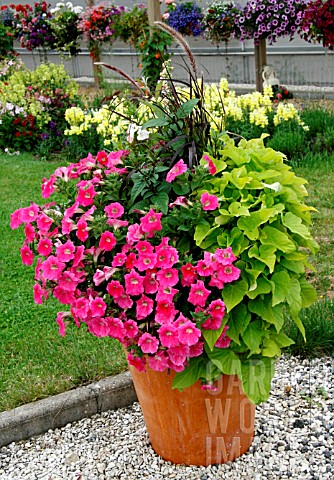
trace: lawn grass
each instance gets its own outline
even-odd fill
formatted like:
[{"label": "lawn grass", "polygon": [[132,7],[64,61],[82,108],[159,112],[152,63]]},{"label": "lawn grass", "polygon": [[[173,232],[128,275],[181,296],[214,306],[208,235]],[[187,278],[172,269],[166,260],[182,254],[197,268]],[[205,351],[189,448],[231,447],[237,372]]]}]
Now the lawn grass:
[{"label": "lawn grass", "polygon": [[0,274],[1,296],[0,323],[0,411],[6,410],[33,400],[55,394],[109,375],[116,374],[126,369],[126,364],[120,343],[111,339],[98,339],[75,327],[70,328],[64,339],[59,335],[55,317],[57,312],[63,308],[57,302],[52,300],[41,306],[34,304],[32,287],[33,283],[33,267],[22,266],[19,252],[23,239],[22,228],[12,231],[9,226],[9,216],[15,209],[29,205],[30,201],[45,203],[40,194],[41,179],[50,175],[59,164],[38,161],[28,154],[17,156],[0,156],[0,190],[1,194],[0,229]]}]

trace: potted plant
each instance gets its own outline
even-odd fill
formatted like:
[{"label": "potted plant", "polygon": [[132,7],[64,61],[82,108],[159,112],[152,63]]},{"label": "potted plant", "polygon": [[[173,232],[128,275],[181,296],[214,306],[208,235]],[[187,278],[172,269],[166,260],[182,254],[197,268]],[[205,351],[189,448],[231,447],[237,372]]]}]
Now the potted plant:
[{"label": "potted plant", "polygon": [[240,15],[240,9],[232,1],[220,0],[216,0],[209,4],[204,14],[203,22],[203,26],[205,29],[205,37],[212,43],[218,45],[223,42],[226,44],[234,37],[239,37],[240,35],[235,32],[235,21],[238,15]]},{"label": "potted plant", "polygon": [[[248,450],[253,438],[255,404],[268,399],[275,357],[293,342],[282,331],[286,314],[290,314],[304,336],[304,329],[298,315],[301,308],[310,305],[316,298],[315,291],[305,278],[308,249],[315,253],[317,246],[310,233],[310,207],[305,204],[305,180],[296,176],[285,162],[284,155],[264,146],[263,138],[236,142],[218,127],[211,128],[203,92],[203,83],[197,80],[195,60],[180,35],[173,33],[188,52],[191,66],[188,88],[178,89],[171,78],[159,86],[160,95],[147,95],[134,80],[130,79],[136,93],[131,102],[143,103],[151,110],[151,117],[142,125],[132,123],[123,136],[123,148],[113,151],[100,151],[66,167],[58,168],[42,185],[43,198],[60,191],[63,202],[52,202],[41,207],[35,204],[17,210],[11,217],[12,229],[24,224],[26,237],[21,252],[23,264],[31,266],[36,256],[34,298],[40,304],[52,294],[65,306],[56,318],[63,336],[70,322],[98,337],[110,336],[119,340],[124,346],[153,447],[162,457],[177,463],[204,465],[232,460]],[[169,27],[159,23],[161,28],[170,31]]]},{"label": "potted plant", "polygon": [[309,42],[320,43],[332,51],[334,48],[334,34],[333,30],[334,14],[334,4],[333,0],[329,0],[325,1],[321,0],[317,0],[308,3],[304,12],[298,32],[303,39]]}]

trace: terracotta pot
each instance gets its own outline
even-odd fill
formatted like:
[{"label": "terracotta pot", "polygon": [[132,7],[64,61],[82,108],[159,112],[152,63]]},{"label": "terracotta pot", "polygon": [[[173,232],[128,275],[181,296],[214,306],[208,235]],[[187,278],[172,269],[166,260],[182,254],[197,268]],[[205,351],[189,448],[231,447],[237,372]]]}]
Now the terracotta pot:
[{"label": "terracotta pot", "polygon": [[177,464],[204,466],[225,463],[233,460],[247,451],[252,443],[254,435],[254,425],[255,405],[251,403],[242,391],[240,382],[237,376],[223,375],[218,384],[218,392],[202,391],[199,381],[181,392],[177,390],[172,390],[172,383],[175,373],[153,371],[147,368],[147,372],[138,372],[134,367],[130,366],[130,370],[139,401],[144,417],[152,446],[156,453],[165,459]]}]

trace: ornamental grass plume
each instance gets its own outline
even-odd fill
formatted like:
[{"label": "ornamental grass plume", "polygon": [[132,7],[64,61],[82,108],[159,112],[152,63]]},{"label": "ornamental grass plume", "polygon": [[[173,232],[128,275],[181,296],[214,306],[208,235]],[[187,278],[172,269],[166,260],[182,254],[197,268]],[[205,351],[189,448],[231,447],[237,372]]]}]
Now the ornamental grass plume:
[{"label": "ornamental grass plume", "polygon": [[308,250],[315,254],[317,246],[310,233],[310,207],[304,203],[306,181],[296,176],[285,162],[284,155],[264,146],[263,139],[240,140],[238,146],[226,132],[210,128],[210,116],[206,108],[203,81],[195,78],[190,66],[187,91],[177,89],[173,79],[169,76],[169,87],[156,94],[131,95],[138,108],[142,102],[151,112],[140,128],[149,132],[143,141],[133,137],[129,143],[127,130],[123,132],[123,149],[90,153],[78,162],[57,169],[51,177],[42,181],[42,196],[48,200],[56,191],[62,201],[20,208],[10,216],[12,229],[24,225],[26,237],[21,250],[22,262],[35,268],[34,300],[40,304],[53,294],[63,306],[56,319],[62,336],[71,328],[81,328],[98,337],[111,337],[120,341],[126,349],[128,362],[139,370],[176,371],[172,386],[181,390],[200,380],[203,389],[216,389],[215,383],[223,374],[239,376],[244,391],[251,401],[258,403],[268,398],[275,357],[293,341],[281,331],[288,311],[304,336],[304,329],[298,315],[301,308],[310,305],[317,295],[306,279]]}]

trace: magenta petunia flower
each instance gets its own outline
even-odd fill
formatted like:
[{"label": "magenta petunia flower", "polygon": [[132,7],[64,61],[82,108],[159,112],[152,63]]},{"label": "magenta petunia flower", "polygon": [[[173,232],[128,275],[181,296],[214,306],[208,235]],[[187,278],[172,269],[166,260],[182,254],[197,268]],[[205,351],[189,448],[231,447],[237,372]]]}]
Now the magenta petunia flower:
[{"label": "magenta petunia flower", "polygon": [[213,162],[208,156],[209,155],[204,154],[203,157],[203,158],[207,163],[206,168],[208,168],[210,174],[213,175],[216,173],[217,169]]},{"label": "magenta petunia flower", "polygon": [[156,213],[151,207],[149,211],[147,214],[140,218],[141,228],[143,232],[150,234],[154,233],[153,232],[162,230],[161,220],[162,214],[163,213]]},{"label": "magenta petunia flower", "polygon": [[219,204],[218,199],[215,195],[211,195],[207,192],[206,192],[201,195],[200,200],[203,206],[203,210],[209,211],[218,209]]},{"label": "magenta petunia flower", "polygon": [[191,285],[189,294],[188,299],[189,302],[196,306],[198,305],[199,306],[204,307],[207,299],[211,292],[207,289],[206,288],[203,281],[199,280],[194,284]]},{"label": "magenta petunia flower", "polygon": [[132,307],[133,303],[132,298],[131,300],[130,296],[125,293],[124,293],[117,297],[114,297],[114,301],[120,308],[124,309],[124,310]]},{"label": "magenta petunia flower", "polygon": [[218,330],[220,327],[222,323],[222,318],[215,318],[211,316],[205,321],[205,322],[201,324],[201,328],[205,330]]},{"label": "magenta petunia flower", "polygon": [[148,353],[152,354],[158,351],[159,340],[147,332],[142,335],[141,336],[138,341],[138,345],[144,353]]},{"label": "magenta petunia flower", "polygon": [[73,313],[75,315],[82,320],[86,319],[89,313],[89,300],[86,298],[82,297],[77,299],[74,307],[72,307]]},{"label": "magenta petunia flower", "polygon": [[98,317],[96,316],[102,317],[104,316],[107,306],[103,299],[100,297],[96,297],[96,298],[90,301],[90,309],[92,317]]},{"label": "magenta petunia flower", "polygon": [[215,345],[216,348],[227,348],[230,346],[231,340],[226,334],[227,330],[228,330],[228,326],[226,325],[224,328],[222,333],[216,342]]},{"label": "magenta petunia flower", "polygon": [[127,273],[124,277],[125,281],[125,286],[126,294],[129,295],[140,295],[142,294],[144,290],[143,283],[144,277],[140,276],[133,268],[128,275]]},{"label": "magenta petunia flower", "polygon": [[130,365],[134,366],[137,370],[141,372],[145,372],[146,371],[145,367],[146,363],[146,358],[144,357],[142,358],[136,357],[132,354],[134,353],[129,353],[127,356],[127,360]]},{"label": "magenta petunia flower", "polygon": [[159,287],[156,296],[156,301],[160,303],[166,302],[168,303],[172,303],[173,301],[174,296],[179,292],[179,290],[169,286],[163,287]]},{"label": "magenta petunia flower", "polygon": [[102,270],[98,269],[97,269],[93,276],[93,279],[94,285],[98,286],[99,285],[104,281],[106,280],[105,275],[105,274]]},{"label": "magenta petunia flower", "polygon": [[74,294],[72,292],[65,289],[62,286],[58,285],[54,288],[53,292],[53,296],[61,303],[67,305],[74,305],[76,301]]},{"label": "magenta petunia flower", "polygon": [[23,223],[28,223],[32,222],[36,220],[39,214],[39,206],[35,204],[33,204],[28,207],[21,209],[21,218]]},{"label": "magenta petunia flower", "polygon": [[161,287],[174,286],[178,283],[179,279],[178,274],[178,270],[174,268],[163,268],[157,272],[157,279]]},{"label": "magenta petunia flower", "polygon": [[75,246],[72,241],[68,240],[63,244],[59,244],[56,248],[56,255],[58,259],[62,262],[67,262],[73,259],[74,258]]},{"label": "magenta petunia flower", "polygon": [[145,318],[152,313],[154,305],[154,303],[152,299],[143,294],[136,302],[136,316],[138,320],[141,320]]},{"label": "magenta petunia flower", "polygon": [[183,159],[180,159],[172,168],[168,173],[166,177],[166,181],[170,183],[178,176],[182,174],[187,171],[188,167],[187,166],[184,162]]},{"label": "magenta petunia flower", "polygon": [[178,312],[174,307],[174,303],[164,302],[159,303],[159,301],[157,304],[155,317],[155,321],[160,324],[162,325],[163,324],[172,322]]},{"label": "magenta petunia flower", "polygon": [[189,358],[196,357],[200,356],[203,352],[204,348],[204,343],[203,341],[199,341],[195,344],[190,346],[189,348],[189,352],[188,356]]},{"label": "magenta petunia flower", "polygon": [[225,313],[225,304],[222,300],[218,299],[216,299],[209,304],[207,311],[213,318],[221,319],[224,317]]},{"label": "magenta petunia flower", "polygon": [[211,276],[214,272],[214,270],[212,264],[209,264],[203,260],[199,260],[201,261],[198,261],[196,268],[197,273],[201,276]]},{"label": "magenta petunia flower", "polygon": [[181,269],[182,277],[181,282],[182,286],[190,286],[194,283],[197,278],[196,267],[191,264],[192,263],[188,263],[180,267],[182,268]]},{"label": "magenta petunia flower", "polygon": [[159,338],[162,346],[167,347],[173,347],[179,345],[178,329],[171,323],[166,323],[161,326],[158,330]]},{"label": "magenta petunia flower", "polygon": [[212,275],[210,280],[209,285],[210,286],[216,287],[221,290],[224,288],[224,283],[220,278],[219,272],[217,271],[215,271]]},{"label": "magenta petunia flower", "polygon": [[112,263],[112,267],[119,267],[123,265],[124,265],[125,262],[127,257],[126,256],[124,253],[117,253],[114,257]]},{"label": "magenta petunia flower", "polygon": [[139,254],[153,254],[154,252],[154,248],[149,242],[145,240],[140,240],[142,241],[138,241],[137,245],[135,247]]},{"label": "magenta petunia flower", "polygon": [[42,263],[41,267],[43,271],[43,275],[45,279],[57,281],[65,267],[65,264],[62,262],[56,257],[52,255],[51,255]]},{"label": "magenta petunia flower", "polygon": [[115,298],[117,298],[121,296],[124,292],[124,288],[119,281],[113,280],[107,284],[107,291],[109,295]]},{"label": "magenta petunia flower", "polygon": [[140,225],[138,224],[133,224],[128,227],[128,230],[126,238],[129,243],[131,244],[135,243],[144,238],[143,232]]},{"label": "magenta petunia flower", "polygon": [[77,267],[81,262],[84,258],[84,253],[85,247],[82,245],[81,245],[77,247],[75,252],[72,264],[73,267]]},{"label": "magenta petunia flower", "polygon": [[80,205],[85,206],[89,206],[93,204],[96,193],[92,184],[87,184],[86,186],[82,187],[79,188],[78,195],[76,199],[79,203]]},{"label": "magenta petunia flower", "polygon": [[110,251],[115,247],[116,243],[116,239],[113,233],[108,231],[106,231],[102,233],[99,243],[99,248],[100,246],[101,250]]},{"label": "magenta petunia flower", "polygon": [[124,322],[124,329],[125,335],[126,337],[131,339],[135,338],[139,331],[137,323],[134,320],[130,319]]},{"label": "magenta petunia flower", "polygon": [[138,258],[135,264],[135,267],[140,271],[146,271],[147,269],[151,269],[155,267],[157,256],[156,254],[152,253],[142,253],[144,254],[139,254]]},{"label": "magenta petunia flower", "polygon": [[189,348],[190,347],[185,344],[181,344],[174,347],[170,347],[167,352],[172,363],[178,366],[184,366],[188,356],[189,352]]},{"label": "magenta petunia flower", "polygon": [[90,320],[87,325],[88,325],[88,330],[95,336],[100,338],[105,337],[109,335],[110,329],[108,321],[106,318],[102,318],[97,317],[90,319]]},{"label": "magenta petunia flower", "polygon": [[43,289],[39,283],[35,283],[33,288],[34,292],[34,302],[37,304],[42,304],[43,302],[43,298],[47,299],[48,295],[48,291],[45,289]]},{"label": "magenta petunia flower", "polygon": [[109,331],[108,335],[111,337],[116,339],[122,342],[124,340],[125,332],[124,325],[122,321],[118,318],[114,317],[107,317],[106,319],[108,322]]},{"label": "magenta petunia flower", "polygon": [[27,243],[32,243],[36,237],[35,229],[31,224],[27,223],[25,226],[24,231],[26,238],[27,239],[25,239]]},{"label": "magenta petunia flower", "polygon": [[201,330],[197,328],[195,324],[189,320],[183,324],[179,326],[178,331],[178,335],[179,339],[182,344],[190,346],[196,344],[198,341],[201,335]]},{"label": "magenta petunia flower", "polygon": [[80,219],[77,224],[77,230],[76,235],[80,241],[85,242],[88,238],[89,234],[88,233],[88,226],[87,222],[83,219]]},{"label": "magenta petunia flower", "polygon": [[64,271],[58,280],[58,286],[64,290],[67,291],[74,292],[76,289],[79,282],[77,277],[73,272],[69,271]]},{"label": "magenta petunia flower", "polygon": [[125,266],[127,269],[132,270],[134,267],[136,263],[137,259],[136,254],[132,252],[132,253],[129,254],[126,259]]},{"label": "magenta petunia flower", "polygon": [[54,191],[55,189],[54,183],[55,185],[56,177],[53,175],[52,174],[48,181],[45,177],[43,180],[42,186],[41,187],[42,193],[42,197],[45,198],[49,198]]},{"label": "magenta petunia flower", "polygon": [[143,283],[144,288],[144,292],[147,294],[152,294],[157,292],[158,288],[158,283],[156,279],[156,275],[155,270],[147,270],[146,273]]},{"label": "magenta petunia flower", "polygon": [[221,280],[225,283],[228,283],[238,279],[240,276],[241,270],[236,267],[233,265],[225,265],[227,266],[223,266],[217,270],[218,275],[220,279]]},{"label": "magenta petunia flower", "polygon": [[165,371],[168,367],[168,358],[164,352],[163,351],[159,351],[153,356],[149,356],[148,361],[149,367],[153,370],[161,372]]},{"label": "magenta petunia flower", "polygon": [[58,312],[56,319],[57,324],[58,322],[59,330],[59,334],[64,337],[65,335],[66,326],[64,320],[68,315],[68,313],[66,312]]},{"label": "magenta petunia flower", "polygon": [[53,220],[44,213],[42,213],[38,216],[37,221],[37,226],[40,231],[44,232],[48,232],[53,222]]},{"label": "magenta petunia flower", "polygon": [[217,262],[223,265],[228,265],[232,263],[236,260],[236,258],[233,253],[231,247],[227,247],[229,248],[221,249],[217,248],[214,254],[214,257]]},{"label": "magenta petunia flower", "polygon": [[17,228],[23,223],[22,216],[22,208],[21,208],[17,210],[10,215],[10,226],[12,229],[16,229]]},{"label": "magenta petunia flower", "polygon": [[124,208],[123,207],[120,203],[116,202],[114,202],[105,207],[104,211],[107,213],[108,217],[116,219],[122,216],[124,212]]}]

